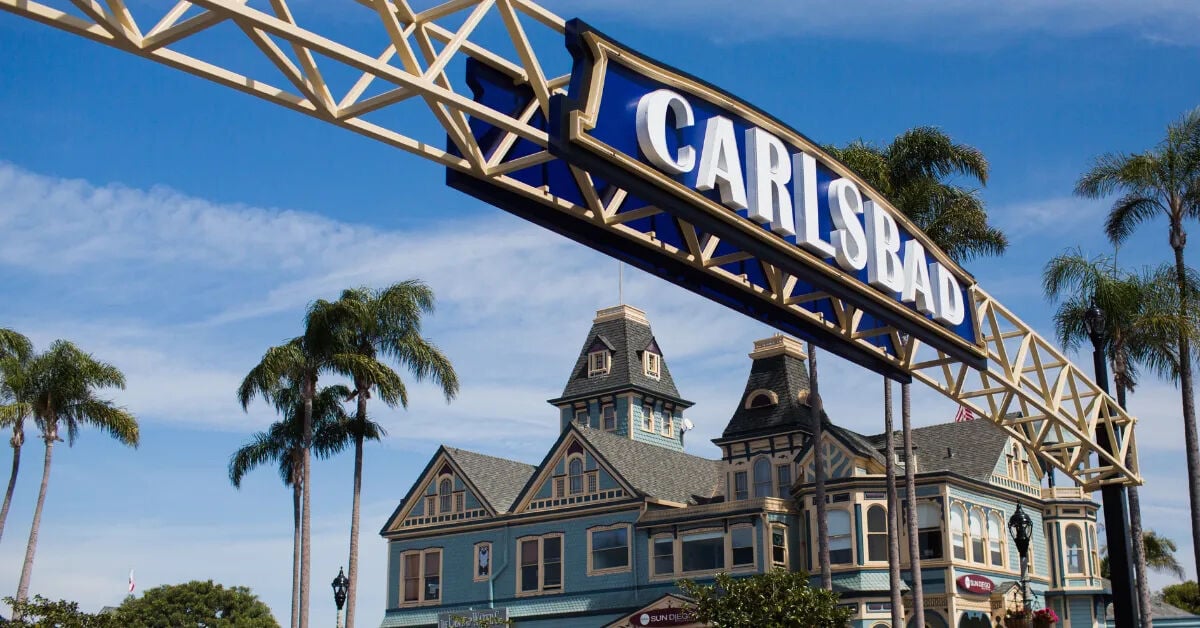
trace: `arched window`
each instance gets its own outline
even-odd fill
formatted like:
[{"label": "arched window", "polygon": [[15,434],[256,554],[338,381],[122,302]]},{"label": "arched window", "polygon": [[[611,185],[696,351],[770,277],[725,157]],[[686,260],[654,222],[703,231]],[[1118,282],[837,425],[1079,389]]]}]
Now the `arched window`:
[{"label": "arched window", "polygon": [[988,540],[988,553],[993,565],[997,567],[1004,567],[1004,525],[1000,520],[1000,515],[994,512],[988,516],[987,524]]},{"label": "arched window", "polygon": [[569,491],[572,496],[583,493],[583,462],[581,458],[575,457],[570,460],[568,464],[568,469]]},{"label": "arched window", "polygon": [[452,511],[452,483],[451,479],[447,477],[442,479],[439,484],[438,494],[439,496],[439,513],[448,513]]},{"label": "arched window", "polygon": [[838,509],[827,512],[830,564],[849,564],[853,560],[851,544],[851,519],[849,511]]},{"label": "arched window", "polygon": [[1093,575],[1098,576],[1101,574],[1100,567],[1100,561],[1098,547],[1097,532],[1095,526],[1089,526],[1091,541],[1091,555],[1092,571]]},{"label": "arched window", "polygon": [[951,508],[950,515],[952,549],[954,558],[960,560],[966,560],[966,551],[964,529],[964,523],[965,515],[962,506],[956,505]]},{"label": "arched window", "polygon": [[771,465],[768,459],[764,457],[760,457],[754,462],[753,469],[753,489],[755,498],[772,496],[772,492]]},{"label": "arched window", "polygon": [[884,507],[876,505],[869,508],[867,514],[868,550],[868,560],[884,562],[888,561],[887,550],[887,522],[886,511]]},{"label": "arched window", "polygon": [[1066,527],[1065,536],[1067,563],[1067,571],[1071,574],[1084,574],[1084,566],[1083,535],[1078,525],[1070,525]]},{"label": "arched window", "polygon": [[778,403],[778,395],[773,391],[765,389],[757,389],[750,393],[747,397],[744,405],[745,409],[749,409],[773,406]]},{"label": "arched window", "polygon": [[986,563],[986,557],[984,551],[984,532],[982,516],[978,509],[972,509],[969,513],[968,521],[972,552],[972,558],[973,562],[982,563]]},{"label": "arched window", "polygon": [[924,502],[917,505],[918,532],[918,544],[921,560],[941,559],[943,554],[942,515],[940,507],[934,503]]}]

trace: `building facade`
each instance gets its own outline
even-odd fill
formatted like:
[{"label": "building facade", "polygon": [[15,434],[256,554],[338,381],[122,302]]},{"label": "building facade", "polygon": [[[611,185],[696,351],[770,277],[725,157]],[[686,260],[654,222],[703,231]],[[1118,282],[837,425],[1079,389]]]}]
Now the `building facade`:
[{"label": "building facade", "polygon": [[[754,343],[746,386],[717,444],[721,459],[700,458],[684,452],[690,402],[681,396],[644,312],[625,305],[598,311],[561,396],[549,401],[559,415],[559,430],[542,461],[531,464],[441,446],[381,530],[388,547],[387,608],[382,626],[440,626],[489,612],[529,627],[686,625],[686,604],[674,583],[681,579],[707,580],[723,571],[742,576],[780,568],[818,573],[813,492],[814,414],[808,402],[808,370],[802,345],[780,335]],[[1020,599],[1019,562],[1005,524],[1019,502],[1035,521],[1028,594],[1035,605],[1053,607],[1066,627],[1103,626],[1106,583],[1100,579],[1096,503],[1076,487],[1042,488],[1042,470],[1003,430],[983,420],[922,427],[914,431],[920,548],[927,626],[990,626]],[[895,456],[900,469],[911,461],[885,450],[883,435],[867,436],[837,426],[823,415],[831,570],[843,603],[855,611],[851,625],[872,628],[890,625],[884,468],[887,454]],[[909,559],[905,549],[901,558],[907,583]]]}]

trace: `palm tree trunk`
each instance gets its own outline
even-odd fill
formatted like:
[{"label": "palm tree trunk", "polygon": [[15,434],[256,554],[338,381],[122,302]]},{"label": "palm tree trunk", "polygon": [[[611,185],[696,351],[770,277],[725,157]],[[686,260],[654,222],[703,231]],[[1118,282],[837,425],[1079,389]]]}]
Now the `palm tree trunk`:
[{"label": "palm tree trunk", "polygon": [[[1153,623],[1149,584],[1147,578],[1147,571],[1145,547],[1140,508],[1140,501],[1137,486],[1128,486],[1127,495],[1130,523],[1130,527],[1137,593],[1141,619],[1143,628],[1152,628]],[[1125,409],[1127,392],[1125,386],[1118,385],[1116,388],[1118,404]],[[1123,361],[1114,360],[1114,372],[1124,372],[1125,366]],[[1131,466],[1133,462],[1132,454],[1127,456],[1126,461],[1127,466]]]},{"label": "palm tree trunk", "polygon": [[[45,435],[45,453],[43,473],[27,546],[24,562],[21,573],[16,596],[17,603],[26,601],[28,593],[38,538],[40,523],[47,491],[49,475],[51,467],[53,446],[57,438],[56,430],[51,425]],[[21,619],[18,615],[15,619]]]},{"label": "palm tree trunk", "polygon": [[818,537],[818,561],[820,566],[822,587],[827,590],[832,590],[832,583],[825,490],[826,472],[823,442],[823,405],[818,388],[817,351],[815,346],[810,342],[808,346],[810,363],[810,406],[813,418],[814,467],[815,493],[814,497]]},{"label": "palm tree trunk", "polygon": [[345,628],[353,628],[355,608],[359,544],[360,502],[363,456],[364,434],[367,418],[366,407],[368,390],[360,386],[357,395],[357,415],[355,420],[358,428],[355,438],[355,449],[350,546],[348,585],[346,603]]},{"label": "palm tree trunk", "polygon": [[903,626],[904,611],[901,589],[898,507],[898,499],[895,481],[895,449],[893,423],[893,405],[891,381],[885,377],[883,381],[884,385],[886,470],[887,528],[888,559],[889,565],[889,582],[892,608],[891,612],[892,626]]},{"label": "palm tree trunk", "polygon": [[915,475],[916,461],[913,450],[911,420],[911,384],[906,383],[901,385],[902,425],[905,456],[905,487],[907,507],[907,528],[909,539],[910,561],[910,571],[915,628],[925,628],[922,575],[919,545]]},{"label": "palm tree trunk", "polygon": [[303,476],[302,499],[301,582],[300,587],[300,628],[308,628],[311,572],[311,455],[313,398],[316,386],[315,378],[306,378],[303,389],[304,406],[303,415],[303,455],[302,472]]},{"label": "palm tree trunk", "polygon": [[[15,485],[19,469],[21,449],[21,445],[15,433],[12,443],[13,449],[13,459],[11,472],[4,499],[2,508],[0,508],[0,539],[2,537],[5,524],[15,489]],[[20,427],[14,427],[15,432]]]},{"label": "palm tree trunk", "polygon": [[291,628],[298,628],[299,618],[301,559],[301,537],[302,533],[301,520],[301,487],[293,483],[292,489],[293,495],[293,521],[294,525],[293,544],[292,604],[291,611]]},{"label": "palm tree trunk", "polygon": [[[1179,336],[1179,361],[1185,443],[1187,462],[1191,520],[1191,529],[1193,538],[1194,568],[1200,573],[1200,447],[1198,443],[1194,401],[1193,397],[1192,364],[1189,337],[1182,332]],[[1181,226],[1172,225],[1171,243],[1174,249],[1177,285],[1180,293],[1179,307],[1181,317],[1188,317],[1189,304],[1186,290],[1187,282],[1187,270],[1184,259],[1184,243],[1185,239]]]}]

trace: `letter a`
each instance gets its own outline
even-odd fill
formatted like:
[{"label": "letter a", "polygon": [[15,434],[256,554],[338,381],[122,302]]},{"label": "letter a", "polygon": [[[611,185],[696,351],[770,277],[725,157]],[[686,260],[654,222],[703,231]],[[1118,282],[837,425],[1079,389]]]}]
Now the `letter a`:
[{"label": "letter a", "polygon": [[696,185],[697,190],[708,191],[719,186],[721,202],[734,210],[747,208],[747,201],[739,154],[732,122],[726,118],[717,115],[707,121],[704,141]]}]

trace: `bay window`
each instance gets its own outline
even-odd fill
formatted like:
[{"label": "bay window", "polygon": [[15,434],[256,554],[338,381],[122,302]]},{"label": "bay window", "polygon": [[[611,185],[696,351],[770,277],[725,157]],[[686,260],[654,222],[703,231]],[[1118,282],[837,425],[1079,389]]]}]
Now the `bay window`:
[{"label": "bay window", "polygon": [[828,511],[827,515],[829,544],[829,559],[831,564],[850,564],[853,560],[851,538],[851,517],[849,511],[838,509]]}]

